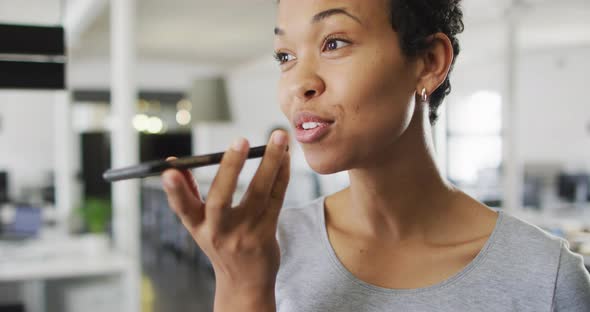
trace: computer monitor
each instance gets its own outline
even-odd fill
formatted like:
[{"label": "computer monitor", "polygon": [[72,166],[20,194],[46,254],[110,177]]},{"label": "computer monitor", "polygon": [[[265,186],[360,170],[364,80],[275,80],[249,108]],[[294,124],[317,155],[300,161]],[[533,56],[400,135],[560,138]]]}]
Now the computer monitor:
[{"label": "computer monitor", "polygon": [[8,173],[5,171],[0,171],[0,205],[9,201],[8,190]]},{"label": "computer monitor", "polygon": [[190,156],[192,153],[192,136],[191,132],[170,132],[162,134],[149,134],[141,133],[139,138],[140,152],[140,161],[143,162],[164,159],[172,155],[176,157]]},{"label": "computer monitor", "polygon": [[3,238],[22,238],[24,239],[37,236],[38,235],[42,225],[42,215],[41,208],[29,205],[17,205],[15,208],[14,220],[4,228],[2,234]]},{"label": "computer monitor", "polygon": [[25,312],[25,308],[23,304],[17,303],[19,304],[14,304],[10,303],[12,304],[0,304],[0,312]]},{"label": "computer monitor", "polygon": [[558,196],[563,199],[569,202],[576,202],[579,196],[583,196],[582,200],[590,202],[590,174],[571,174],[561,173],[558,177]]}]

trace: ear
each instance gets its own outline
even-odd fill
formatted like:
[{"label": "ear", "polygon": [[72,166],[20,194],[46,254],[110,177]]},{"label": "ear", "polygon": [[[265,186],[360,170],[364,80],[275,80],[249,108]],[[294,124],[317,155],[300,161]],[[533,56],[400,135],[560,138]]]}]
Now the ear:
[{"label": "ear", "polygon": [[453,61],[454,54],[452,44],[447,35],[439,32],[429,37],[430,47],[418,58],[421,65],[417,67],[419,71],[418,74],[418,81],[416,87],[417,95],[420,96],[424,87],[428,96],[441,86],[441,85],[446,79]]}]

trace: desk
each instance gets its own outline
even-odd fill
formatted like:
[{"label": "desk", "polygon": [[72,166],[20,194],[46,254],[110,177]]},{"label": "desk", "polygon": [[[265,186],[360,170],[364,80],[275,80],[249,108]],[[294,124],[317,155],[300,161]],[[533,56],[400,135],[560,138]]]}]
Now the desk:
[{"label": "desk", "polygon": [[23,300],[28,311],[37,312],[46,312],[46,282],[54,280],[61,280],[72,279],[76,282],[64,283],[64,302],[59,310],[68,311],[105,311],[104,307],[93,303],[107,301],[111,311],[128,311],[129,299],[135,297],[127,295],[128,284],[134,276],[136,266],[131,259],[110,249],[107,244],[100,244],[108,241],[106,237],[96,236],[87,236],[58,240],[45,240],[31,241],[19,244],[2,242],[0,249],[0,283],[15,283],[22,286]]},{"label": "desk", "polygon": [[129,265],[129,261],[125,257],[113,253],[104,256],[99,259],[82,256],[75,258],[69,257],[59,257],[48,259],[40,259],[36,261],[0,261],[0,282],[14,282],[31,280],[52,279],[79,277],[90,277],[98,275],[111,275],[124,273]]}]

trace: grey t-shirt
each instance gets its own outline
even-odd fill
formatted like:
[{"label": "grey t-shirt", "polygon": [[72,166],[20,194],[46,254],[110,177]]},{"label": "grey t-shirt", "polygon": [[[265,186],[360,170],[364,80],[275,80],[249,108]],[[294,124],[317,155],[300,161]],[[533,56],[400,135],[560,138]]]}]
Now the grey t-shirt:
[{"label": "grey t-shirt", "polygon": [[590,311],[590,276],[584,267],[583,258],[569,250],[567,242],[515,217],[500,211],[495,228],[486,244],[473,261],[455,275],[436,285],[415,289],[389,289],[375,286],[358,279],[345,268],[337,257],[329,242],[325,225],[323,196],[306,205],[286,208],[281,211],[277,235],[281,249],[281,264],[277,278],[275,292],[278,312],[333,311],[355,312],[370,311],[487,311],[529,311],[533,312],[556,311]]}]

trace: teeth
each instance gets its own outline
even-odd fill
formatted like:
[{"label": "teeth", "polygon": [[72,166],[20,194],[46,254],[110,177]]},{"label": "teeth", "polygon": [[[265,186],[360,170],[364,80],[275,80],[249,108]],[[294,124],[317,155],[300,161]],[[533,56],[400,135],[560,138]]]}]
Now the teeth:
[{"label": "teeth", "polygon": [[307,130],[315,128],[319,126],[320,124],[321,123],[313,122],[306,122],[302,124],[302,128],[305,130]]}]

